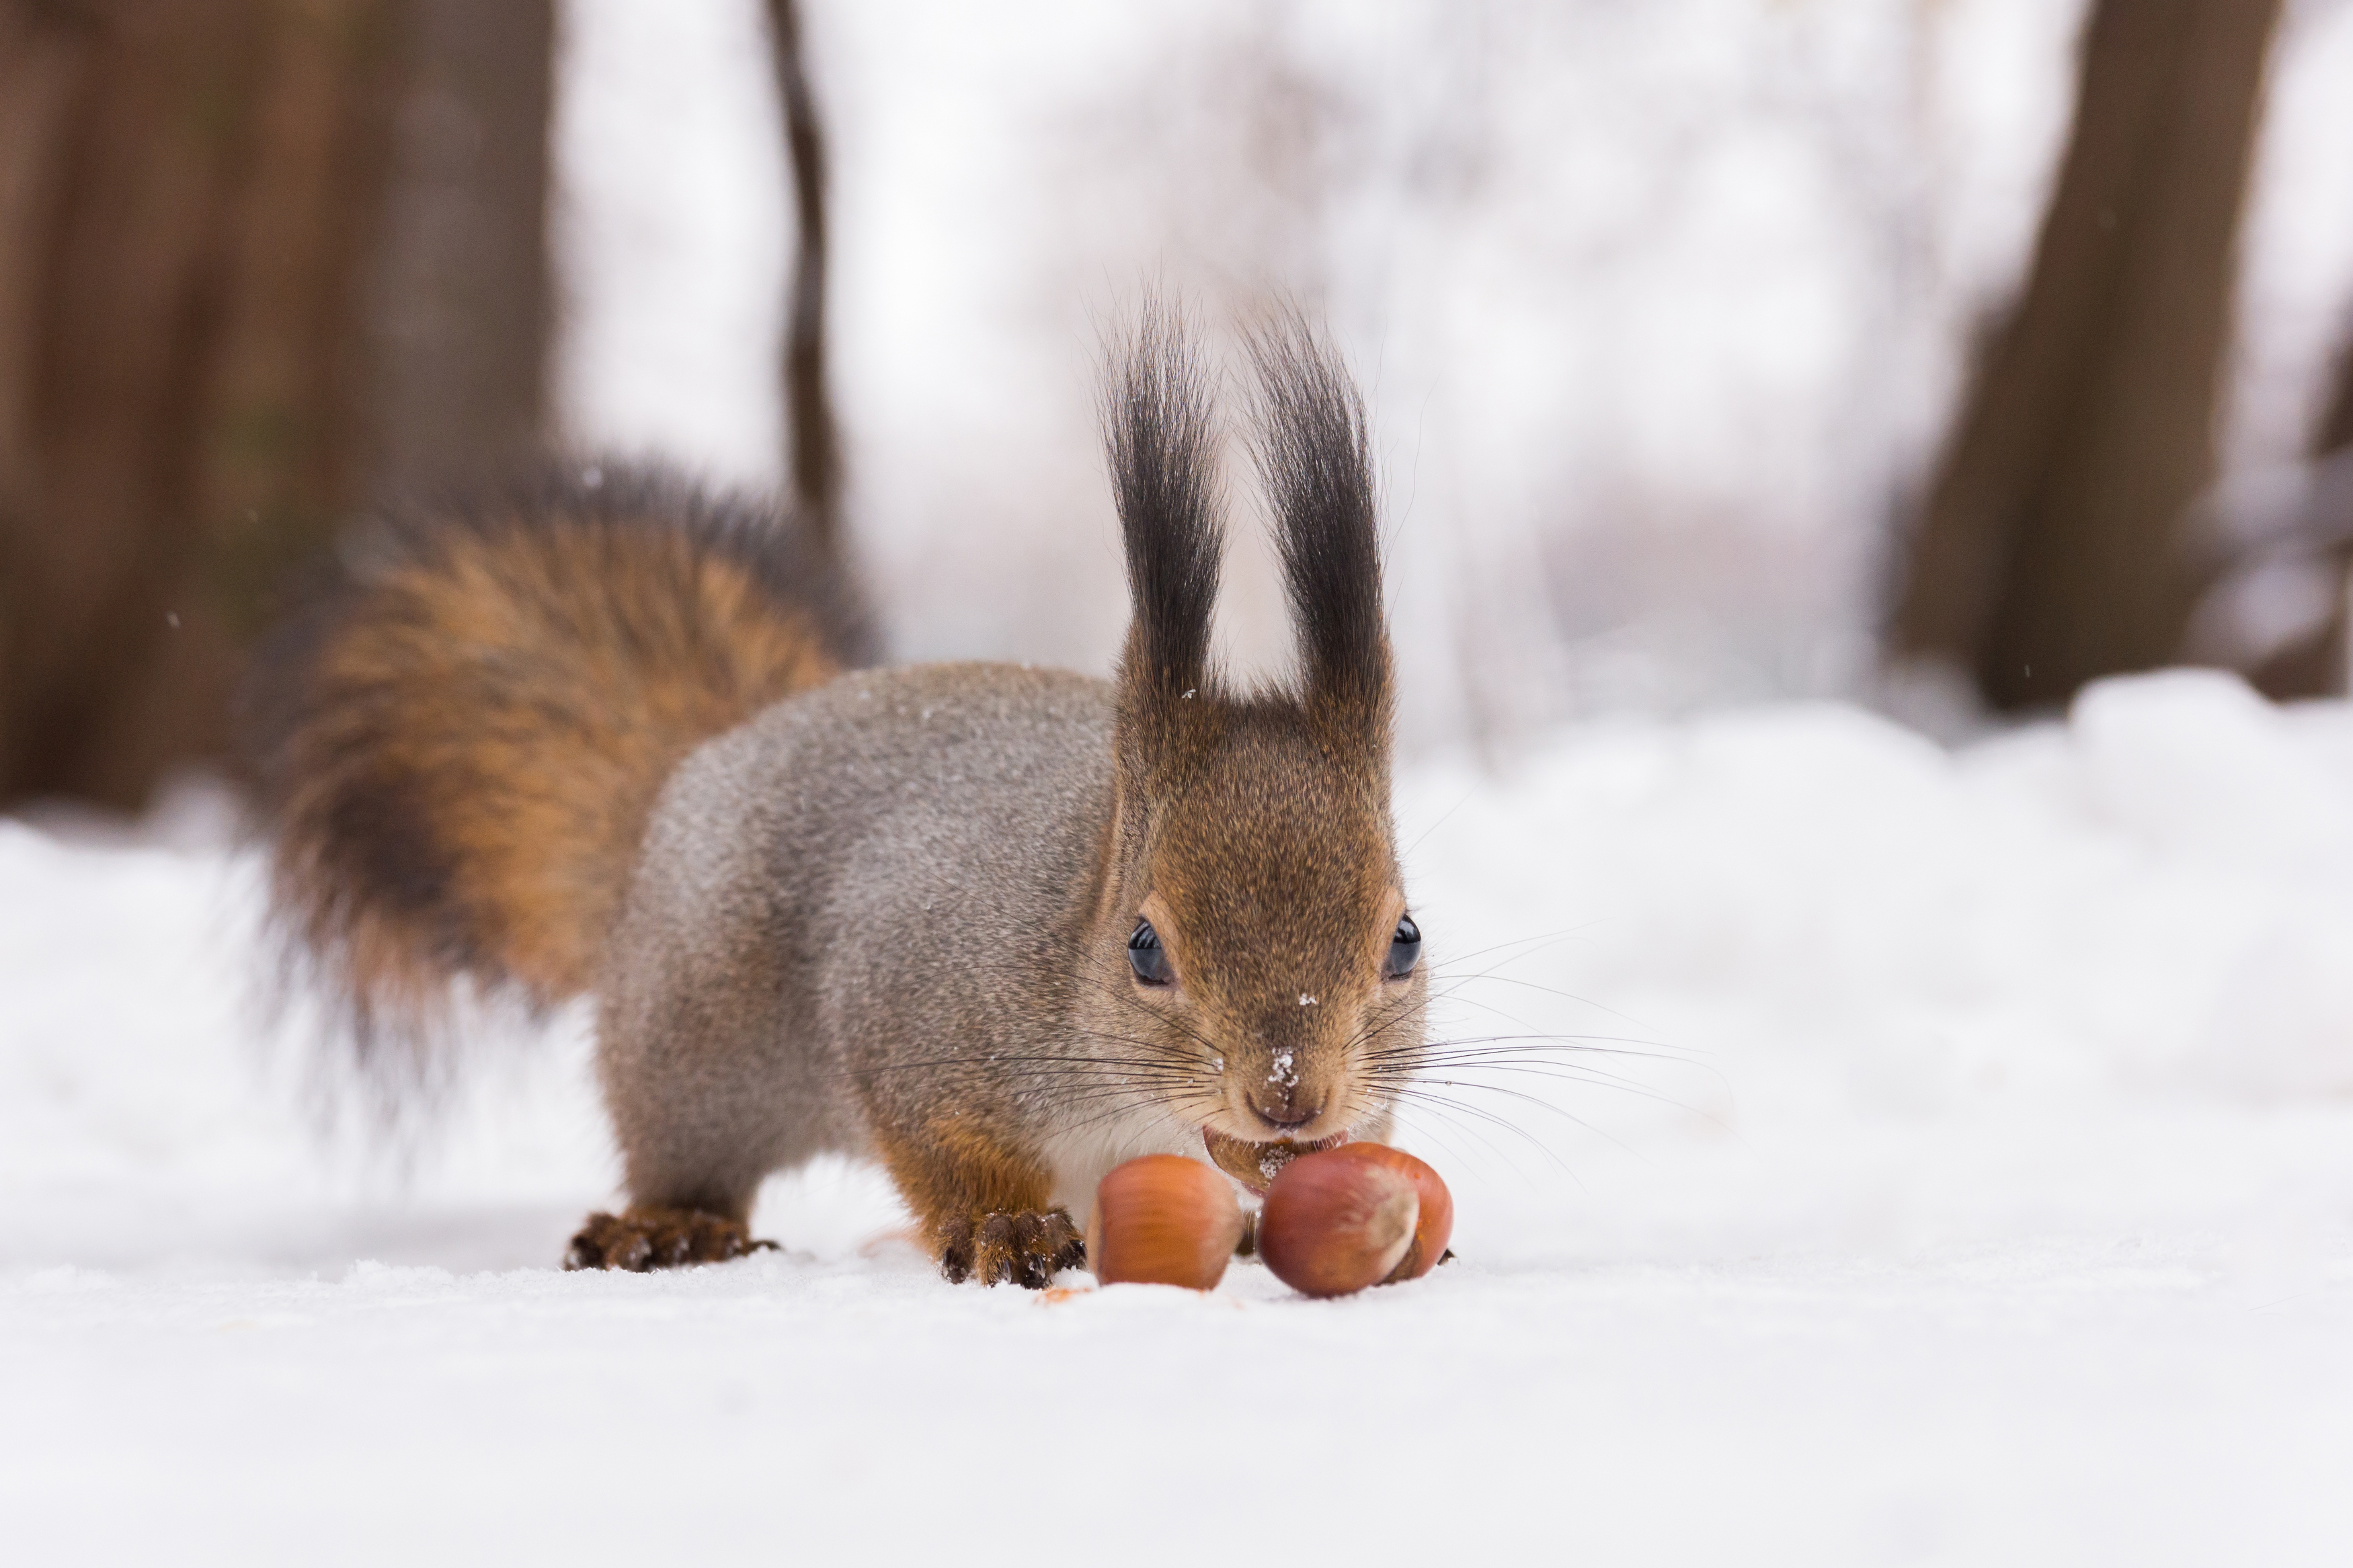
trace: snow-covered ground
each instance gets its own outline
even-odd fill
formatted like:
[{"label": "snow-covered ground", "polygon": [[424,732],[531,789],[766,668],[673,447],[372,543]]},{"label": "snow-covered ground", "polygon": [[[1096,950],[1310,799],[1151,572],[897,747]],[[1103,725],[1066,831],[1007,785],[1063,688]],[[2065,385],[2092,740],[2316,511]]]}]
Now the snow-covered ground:
[{"label": "snow-covered ground", "polygon": [[579,1215],[611,1199],[612,1165],[575,1017],[540,1039],[504,1026],[438,1134],[402,1162],[332,1137],[301,1069],[301,1021],[274,1034],[251,1013],[256,876],[195,793],[134,835],[0,820],[0,1510],[8,1562],[1284,1560],[1776,1563],[2347,1563],[2353,1546],[2353,709],[2271,710],[2220,677],[2172,675],[2098,687],[2059,723],[1947,752],[1849,708],[1783,707],[1568,729],[1491,776],[1461,763],[1410,773],[1400,808],[1448,1038],[1533,1034],[1523,1071],[1457,1074],[1409,1139],[1455,1184],[1461,1261],[1417,1284],[1316,1305],[1242,1266],[1210,1297],[1130,1286],[1054,1300],[944,1284],[893,1232],[902,1216],[871,1173],[833,1166],[775,1183],[757,1218],[786,1253],[661,1277],[563,1275],[551,1266]]}]

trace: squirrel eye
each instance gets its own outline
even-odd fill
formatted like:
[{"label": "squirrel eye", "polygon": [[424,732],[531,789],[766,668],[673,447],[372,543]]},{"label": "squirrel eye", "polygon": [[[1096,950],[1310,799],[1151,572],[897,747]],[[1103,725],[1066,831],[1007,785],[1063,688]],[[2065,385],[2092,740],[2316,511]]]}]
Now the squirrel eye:
[{"label": "squirrel eye", "polygon": [[1140,919],[1128,940],[1127,952],[1130,963],[1138,980],[1147,985],[1163,986],[1172,984],[1175,977],[1167,953],[1149,921]]},{"label": "squirrel eye", "polygon": [[1401,979],[1410,973],[1417,964],[1421,946],[1421,934],[1416,922],[1409,916],[1401,917],[1394,932],[1388,959],[1384,968],[1384,978]]}]

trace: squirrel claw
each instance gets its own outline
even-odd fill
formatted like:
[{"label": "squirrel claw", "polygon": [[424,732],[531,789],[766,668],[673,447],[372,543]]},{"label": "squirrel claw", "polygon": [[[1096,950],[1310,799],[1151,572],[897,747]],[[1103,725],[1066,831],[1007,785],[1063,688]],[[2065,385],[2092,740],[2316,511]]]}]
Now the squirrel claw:
[{"label": "squirrel claw", "polygon": [[565,1270],[606,1268],[636,1272],[728,1260],[759,1250],[779,1250],[776,1242],[753,1238],[742,1223],[719,1215],[688,1209],[633,1206],[620,1215],[593,1213],[568,1246],[564,1263]]},{"label": "squirrel claw", "polygon": [[975,1278],[987,1286],[1010,1282],[1032,1289],[1045,1289],[1060,1269],[1084,1266],[1084,1238],[1065,1209],[1049,1211],[997,1212],[971,1216],[951,1223],[940,1257],[941,1272],[953,1283]]}]

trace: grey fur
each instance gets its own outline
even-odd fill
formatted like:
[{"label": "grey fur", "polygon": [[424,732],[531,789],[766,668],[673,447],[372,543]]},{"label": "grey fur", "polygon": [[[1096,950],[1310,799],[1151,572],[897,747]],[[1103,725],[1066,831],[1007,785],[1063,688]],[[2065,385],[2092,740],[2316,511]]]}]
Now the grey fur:
[{"label": "grey fur", "polygon": [[[913,1130],[947,1109],[972,1115],[1041,1152],[1053,1169],[1055,1200],[1082,1214],[1096,1181],[1119,1160],[1155,1151],[1204,1155],[1198,1121],[1136,1104],[1134,1071],[1110,1063],[1153,1061],[1133,1007],[1124,942],[1136,900],[1123,858],[1103,855],[1113,819],[1113,687],[1073,673],[965,663],[862,672],[782,703],[692,753],[660,795],[599,990],[601,1070],[627,1157],[633,1200],[743,1216],[762,1176],[823,1152],[873,1153],[877,1117]],[[1353,1129],[1359,1137],[1387,1133],[1385,1097]],[[1409,1032],[1419,1040],[1419,982]]]},{"label": "grey fur", "polygon": [[1043,1062],[991,1070],[988,1059],[1067,1053],[1077,975],[1106,967],[1083,952],[1092,862],[1110,812],[1112,689],[1100,680],[1006,666],[949,665],[860,673],[784,703],[693,752],[659,797],[601,992],[601,1069],[628,1157],[628,1185],[637,1201],[742,1215],[761,1175],[826,1152],[871,1152],[868,1102],[913,1124],[947,1100],[1045,1143],[1055,1123],[1057,1075]]}]

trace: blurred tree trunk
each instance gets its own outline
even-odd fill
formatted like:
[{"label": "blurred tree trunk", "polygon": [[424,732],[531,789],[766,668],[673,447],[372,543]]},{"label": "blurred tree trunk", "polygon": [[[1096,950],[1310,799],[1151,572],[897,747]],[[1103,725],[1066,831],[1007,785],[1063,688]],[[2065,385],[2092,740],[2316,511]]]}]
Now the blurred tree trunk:
[{"label": "blurred tree trunk", "polygon": [[554,0],[405,0],[405,79],[397,113],[382,247],[366,313],[376,424],[372,489],[412,489],[500,468],[538,449],[545,415],[545,371],[553,315],[547,237]]},{"label": "blurred tree trunk", "polygon": [[[2348,595],[2353,589],[2353,516],[2327,514],[2325,510],[2318,515],[2306,514],[2305,531],[2320,547],[2314,569],[2322,573],[2332,586],[2329,612],[2324,622],[2310,634],[2276,651],[2250,674],[2255,685],[2276,700],[2344,695],[2348,658],[2353,657],[2353,639],[2349,639]],[[2315,431],[2310,449],[2314,460],[2353,461],[2353,342],[2348,342],[2337,359],[2331,397]],[[2343,495],[2341,487],[2329,487],[2330,495]]]},{"label": "blurred tree trunk", "polygon": [[770,37],[795,196],[798,243],[787,322],[784,387],[789,422],[789,474],[800,506],[828,552],[839,553],[842,472],[838,434],[829,401],[825,371],[824,331],[828,244],[825,153],[821,128],[808,83],[796,0],[768,0]]},{"label": "blurred tree trunk", "polygon": [[2176,535],[2185,507],[2212,479],[2219,381],[2231,326],[2235,239],[2277,0],[2096,0],[2084,34],[2075,121],[2023,294],[1977,369],[1927,496],[1893,620],[1893,651],[1954,660],[2000,710],[2057,704],[2100,675],[2158,667],[2177,656],[2195,587]]},{"label": "blurred tree trunk", "polygon": [[[240,647],[271,612],[283,579],[383,478],[412,478],[510,448],[536,430],[544,296],[542,243],[549,0],[0,0],[0,801],[56,793],[134,808],[173,763],[220,754]],[[475,202],[434,202],[435,182],[477,192]],[[500,269],[517,229],[528,232],[528,259]]]}]

